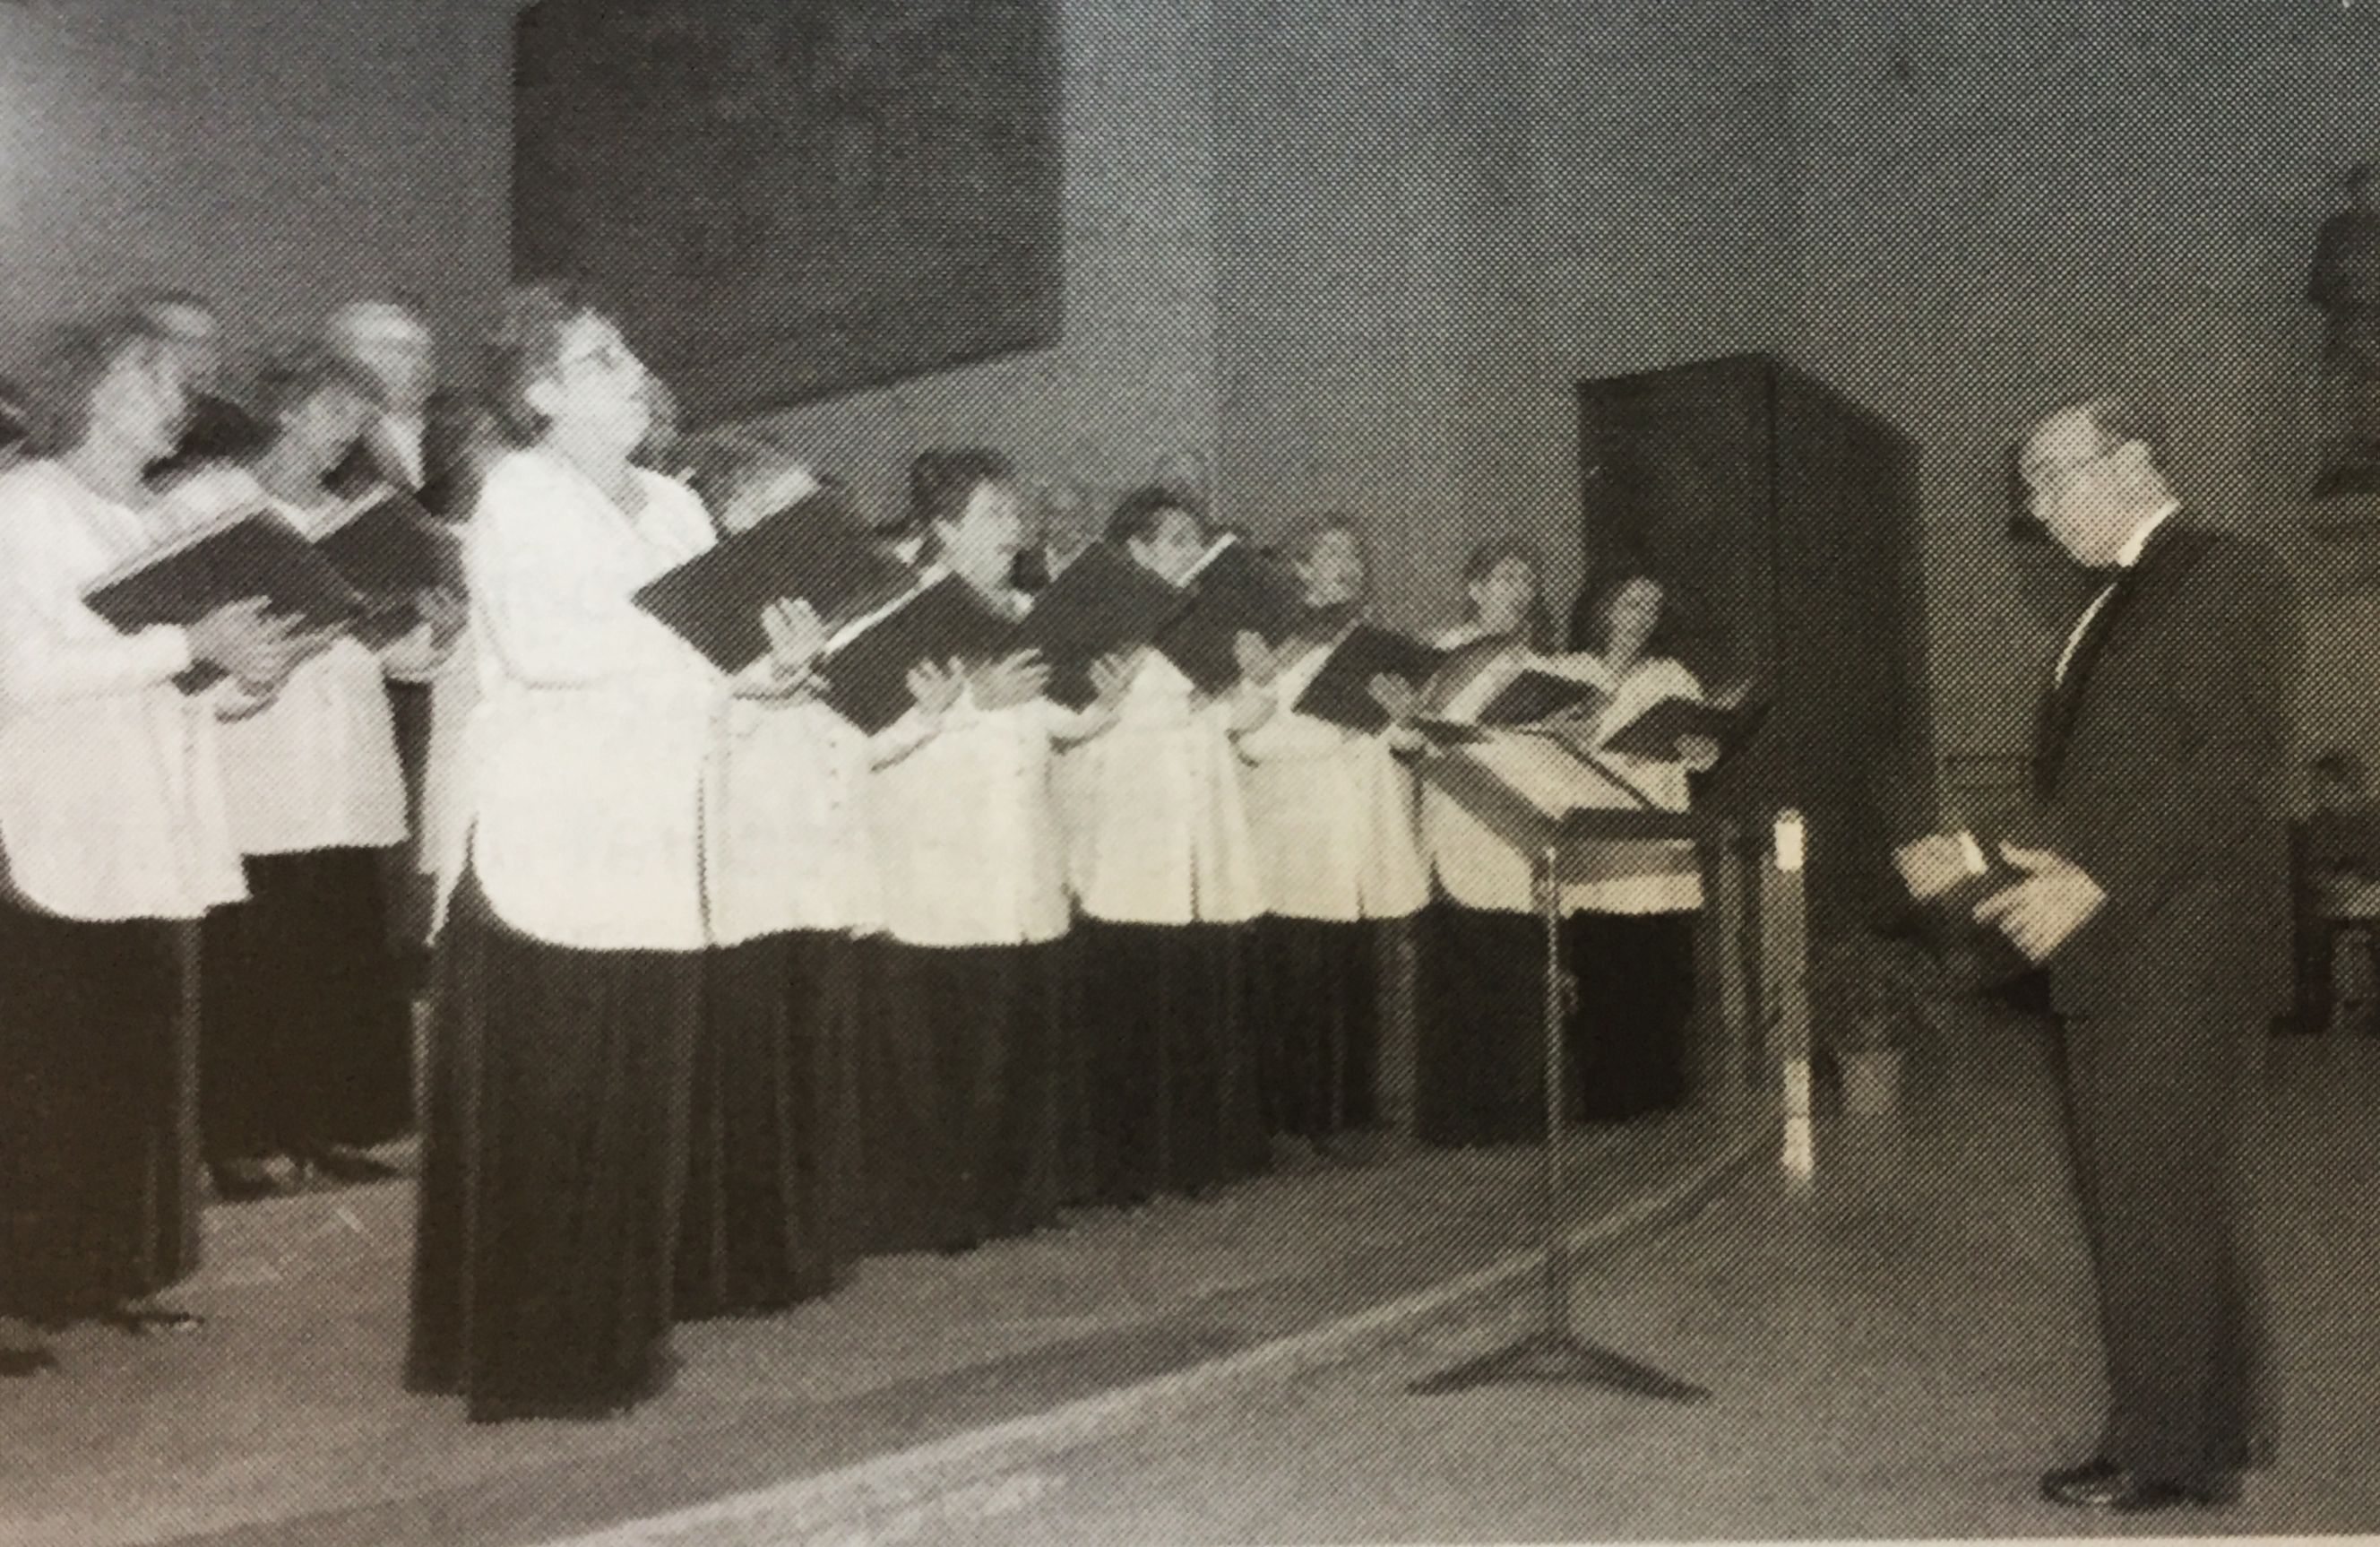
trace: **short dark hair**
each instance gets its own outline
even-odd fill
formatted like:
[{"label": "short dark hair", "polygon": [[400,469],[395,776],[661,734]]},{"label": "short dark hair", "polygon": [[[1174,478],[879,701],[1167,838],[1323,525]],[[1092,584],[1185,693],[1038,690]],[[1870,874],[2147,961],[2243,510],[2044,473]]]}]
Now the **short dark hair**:
[{"label": "short dark hair", "polygon": [[535,384],[551,376],[560,361],[564,338],[572,325],[587,316],[608,318],[608,314],[579,285],[565,281],[540,281],[516,286],[508,297],[502,323],[489,348],[488,405],[507,438],[523,446],[534,444],[548,429],[547,418],[528,402],[527,393]]},{"label": "short dark hair", "polygon": [[267,361],[257,375],[256,411],[270,434],[277,437],[292,418],[307,405],[328,393],[338,390],[351,391],[368,404],[375,400],[375,386],[358,368],[323,347],[310,344],[290,349]]},{"label": "short dark hair", "polygon": [[1516,536],[1508,534],[1485,540],[1475,546],[1466,560],[1463,574],[1464,591],[1488,579],[1505,562],[1518,561],[1527,565],[1537,581],[1537,594],[1526,617],[1527,644],[1539,651],[1550,650],[1555,645],[1552,615],[1544,593],[1545,565],[1536,548]]},{"label": "short dark hair", "polygon": [[1297,564],[1306,563],[1325,537],[1339,533],[1348,537],[1356,549],[1364,569],[1362,591],[1368,595],[1374,582],[1374,557],[1368,535],[1362,522],[1354,514],[1333,509],[1319,514],[1300,527],[1281,548],[1283,554]]},{"label": "short dark hair", "polygon": [[41,354],[31,378],[30,402],[32,448],[42,455],[57,455],[80,445],[90,433],[91,399],[98,389],[128,359],[138,355],[154,360],[166,347],[153,327],[131,312],[118,311],[103,317],[69,325],[55,333]]},{"label": "short dark hair", "polygon": [[1121,496],[1108,522],[1106,539],[1118,546],[1153,539],[1161,528],[1163,514],[1176,509],[1190,517],[1203,533],[1206,528],[1205,513],[1196,498],[1176,487],[1154,483],[1136,486]]},{"label": "short dark hair", "polygon": [[1611,612],[1618,598],[1628,587],[1639,581],[1650,582],[1659,590],[1662,599],[1660,612],[1639,652],[1645,660],[1672,654],[1678,611],[1675,590],[1668,583],[1641,566],[1618,566],[1591,580],[1582,591],[1573,615],[1571,646],[1601,653],[1610,646]]},{"label": "short dark hair", "polygon": [[1016,475],[1013,461],[998,452],[978,445],[951,448],[931,448],[918,453],[911,461],[908,479],[908,524],[912,530],[927,530],[961,519],[978,489],[987,484],[1013,484]]}]

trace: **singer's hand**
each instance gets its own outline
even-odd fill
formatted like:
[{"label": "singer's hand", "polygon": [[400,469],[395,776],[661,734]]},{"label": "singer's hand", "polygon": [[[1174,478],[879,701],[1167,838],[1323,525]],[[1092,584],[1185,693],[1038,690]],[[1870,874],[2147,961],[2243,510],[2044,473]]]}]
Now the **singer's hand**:
[{"label": "singer's hand", "polygon": [[1912,896],[1922,903],[1942,895],[1976,873],[1968,860],[1966,847],[1957,834],[1934,834],[1901,845],[1892,853],[1895,866]]},{"label": "singer's hand", "polygon": [[251,597],[220,606],[185,628],[191,660],[208,663],[259,688],[277,686],[302,657],[304,640],[294,618],[268,613],[269,601],[262,597]]},{"label": "singer's hand", "polygon": [[1021,651],[1001,660],[975,667],[965,673],[970,695],[978,709],[991,711],[1024,703],[1041,694],[1047,687],[1051,669],[1038,651]]},{"label": "singer's hand", "polygon": [[1234,658],[1245,680],[1259,687],[1270,684],[1281,667],[1281,661],[1254,630],[1240,630],[1233,640]]},{"label": "singer's hand", "polygon": [[911,668],[906,677],[906,685],[916,705],[929,719],[936,721],[957,702],[965,688],[965,682],[955,670],[929,662],[921,662]]},{"label": "singer's hand", "polygon": [[1418,714],[1421,705],[1420,696],[1412,684],[1397,675],[1383,673],[1374,675],[1366,688],[1372,700],[1389,714],[1392,723],[1400,726],[1408,725]]},{"label": "singer's hand", "polygon": [[1093,708],[1107,709],[1119,705],[1134,681],[1147,654],[1144,647],[1103,656],[1090,664],[1089,674],[1096,694]]},{"label": "singer's hand", "polygon": [[761,612],[761,621],[768,640],[771,655],[783,678],[795,678],[808,671],[824,650],[828,639],[822,622],[807,602],[788,599],[771,603]]},{"label": "singer's hand", "polygon": [[418,613],[430,627],[431,649],[442,654],[462,631],[468,620],[468,607],[464,598],[451,587],[432,587],[419,593],[417,602]]},{"label": "singer's hand", "polygon": [[2027,878],[1984,899],[1973,911],[1978,921],[2000,930],[2029,959],[2036,963],[2047,960],[2075,932],[2097,915],[2107,900],[2104,891],[2090,875],[2055,851],[2004,845],[2001,850],[2010,864],[2026,873]]},{"label": "singer's hand", "polygon": [[1687,735],[1680,737],[1676,745],[1680,761],[1691,772],[1702,773],[1716,765],[1719,758],[1720,747],[1716,739],[1707,736]]}]

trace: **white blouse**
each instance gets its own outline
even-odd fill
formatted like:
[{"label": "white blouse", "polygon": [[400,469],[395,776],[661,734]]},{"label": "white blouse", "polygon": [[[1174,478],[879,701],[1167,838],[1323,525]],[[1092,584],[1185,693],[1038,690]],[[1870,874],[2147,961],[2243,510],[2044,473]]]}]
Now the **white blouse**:
[{"label": "white blouse", "polygon": [[[705,831],[711,939],[723,946],[789,931],[865,933],[881,928],[884,907],[869,823],[869,775],[874,754],[869,737],[822,703],[729,700],[713,765]],[[915,714],[875,738],[880,745],[914,735]]]},{"label": "white blouse", "polygon": [[0,839],[13,889],[35,907],[80,920],[189,919],[246,894],[225,804],[214,695],[185,696],[170,680],[192,664],[183,629],[161,627],[122,635],[82,603],[90,583],[170,536],[172,520],[145,515],[99,495],[55,463],[43,460],[0,474]]},{"label": "white blouse", "polygon": [[459,873],[467,846],[470,814],[467,776],[471,761],[468,750],[470,727],[480,689],[473,628],[468,624],[456,637],[431,683],[429,737],[424,761],[418,832],[413,848],[416,870],[433,876]]},{"label": "white blouse", "polygon": [[1151,652],[1132,680],[1115,725],[1074,755],[1084,760],[1076,773],[1071,871],[1086,914],[1111,922],[1183,925],[1194,922],[1242,922],[1262,914],[1265,897],[1229,727],[1232,706],[1227,698],[1194,707],[1192,683],[1162,654]]},{"label": "white blouse", "polygon": [[875,771],[870,803],[888,934],[904,944],[943,947],[1037,944],[1063,936],[1070,924],[1062,839],[1050,779],[1053,745],[1075,730],[1080,718],[1042,698],[992,711],[978,710],[964,698],[945,713],[940,732],[917,749]]},{"label": "white blouse", "polygon": [[1330,658],[1329,649],[1315,649],[1287,667],[1274,684],[1279,707],[1267,722],[1240,737],[1248,817],[1269,912],[1284,917],[1342,921],[1408,916],[1427,904],[1429,883],[1419,845],[1414,780],[1381,734],[1363,734],[1294,711],[1293,706]]},{"label": "white blouse", "polygon": [[[1581,845],[1565,859],[1562,898],[1565,912],[1658,913],[1694,910],[1702,905],[1702,889],[1696,847],[1683,840]],[[1423,801],[1424,843],[1439,884],[1451,900],[1466,907],[1491,911],[1533,912],[1534,857],[1519,852],[1444,792],[1427,787]],[[1465,718],[1487,702],[1524,666],[1595,682],[1613,694],[1598,723],[1598,737],[1613,733],[1658,699],[1674,696],[1701,697],[1700,685],[1682,664],[1663,658],[1639,662],[1616,684],[1601,660],[1588,652],[1548,656],[1518,655],[1490,664],[1445,709],[1451,718]],[[1688,810],[1688,776],[1682,765],[1602,752],[1597,755],[1663,810]],[[1620,810],[1637,803],[1615,786],[1587,802]]]},{"label": "white blouse", "polygon": [[[263,710],[225,722],[222,733],[226,794],[235,838],[245,855],[272,855],[398,845],[407,838],[406,798],[384,676],[417,680],[434,670],[439,655],[426,624],[378,652],[345,636],[295,670]],[[312,541],[327,536],[352,507],[337,501],[312,510],[265,495],[272,508]],[[190,513],[200,521],[212,513],[202,509]]]},{"label": "white blouse", "polygon": [[698,949],[706,943],[700,822],[710,749],[727,681],[702,655],[630,601],[636,589],[712,545],[713,527],[697,496],[679,481],[636,469],[644,504],[628,513],[562,458],[535,448],[508,454],[490,469],[465,545],[480,694],[468,737],[468,767],[462,773],[469,863],[494,910],[511,928],[555,944],[588,949]]}]

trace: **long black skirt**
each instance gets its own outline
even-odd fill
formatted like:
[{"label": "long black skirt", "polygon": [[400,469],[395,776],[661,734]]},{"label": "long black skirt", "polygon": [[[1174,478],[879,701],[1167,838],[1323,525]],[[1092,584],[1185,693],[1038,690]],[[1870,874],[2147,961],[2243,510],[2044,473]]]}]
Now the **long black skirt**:
[{"label": "long black skirt", "polygon": [[316,1152],[327,1145],[375,1146],[405,1133],[412,1123],[413,1058],[410,1012],[388,933],[384,854],[375,849],[344,848],[247,859],[249,900],[211,912],[201,929],[200,1089],[204,1150],[212,1162]]},{"label": "long black skirt", "polygon": [[501,924],[475,883],[466,879],[439,946],[407,1376],[413,1390],[465,1395],[471,1419],[594,1416],[620,1410],[658,1388],[666,1372],[683,1185],[691,1064],[698,1021],[703,957],[696,953],[577,950],[534,941]]},{"label": "long black skirt", "polygon": [[1059,1188],[1052,1071],[1063,1043],[1063,944],[927,947],[880,940],[868,946],[868,1017],[863,1078],[866,1115],[863,1161],[874,1206],[865,1232],[867,1250],[960,1249],[993,1238],[1029,1233],[1055,1217]]},{"label": "long black skirt", "polygon": [[431,859],[419,848],[431,730],[433,688],[429,683],[390,681],[386,685],[394,735],[407,805],[407,830],[414,838],[382,852],[381,866],[387,902],[384,915],[391,946],[407,993],[418,993],[427,986],[430,927],[435,906],[436,887]]},{"label": "long black skirt", "polygon": [[1440,900],[1424,912],[1418,938],[1415,1133],[1424,1143],[1451,1146],[1500,1144],[1539,1139],[1545,1133],[1543,1059],[1544,924],[1534,915],[1473,909]]},{"label": "long black skirt", "polygon": [[1635,914],[1581,912],[1565,920],[1562,932],[1565,961],[1579,985],[1579,1008],[1569,1018],[1567,1061],[1572,1115],[1590,1122],[1620,1121],[1666,1111],[1681,1104],[1688,1087],[1690,1030],[1695,998],[1694,933],[1698,916],[1690,912]]},{"label": "long black skirt", "polygon": [[1088,920],[1075,934],[1076,969],[1081,972],[1095,1157],[1095,1196],[1109,1204],[1134,1205],[1160,1193],[1196,1195],[1264,1168],[1267,1153],[1251,1016],[1248,927],[1224,924],[1143,925]]},{"label": "long black skirt", "polygon": [[1376,1080],[1378,1064],[1380,926],[1376,921],[1335,921],[1269,917],[1256,925],[1254,1009],[1266,1127],[1270,1133],[1317,1140],[1370,1126],[1377,1117]]},{"label": "long black skirt", "polygon": [[156,920],[97,923],[67,920],[0,899],[0,1314],[45,1322],[71,1322],[164,1289],[195,1271],[199,1256],[195,1026],[188,926]]},{"label": "long black skirt", "polygon": [[808,932],[771,936],[707,954],[688,1123],[688,1164],[675,1277],[675,1310],[680,1321],[773,1310],[824,1295],[835,1285],[838,1269],[836,1187],[843,1179],[844,1138],[857,1115],[840,1096],[833,1060],[848,1046],[857,1012],[856,944],[844,934]]}]

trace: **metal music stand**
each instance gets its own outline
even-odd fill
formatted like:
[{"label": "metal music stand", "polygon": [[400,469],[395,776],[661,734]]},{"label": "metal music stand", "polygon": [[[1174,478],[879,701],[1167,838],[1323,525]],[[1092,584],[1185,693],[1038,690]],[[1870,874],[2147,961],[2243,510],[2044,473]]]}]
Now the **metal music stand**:
[{"label": "metal music stand", "polygon": [[1569,1294],[1569,1254],[1560,1222],[1560,1141],[1563,1131],[1563,989],[1560,944],[1561,859],[1576,845],[1593,840],[1694,838],[1702,824],[1693,815],[1662,810],[1619,773],[1573,742],[1548,737],[1579,761],[1582,789],[1597,779],[1616,785],[1639,803],[1633,808],[1548,810],[1459,749],[1426,752],[1420,764],[1423,775],[1520,852],[1531,855],[1546,952],[1541,1022],[1546,1122],[1542,1156],[1543,1320],[1538,1327],[1517,1341],[1415,1382],[1407,1389],[1417,1395],[1438,1395],[1498,1383],[1591,1384],[1655,1399],[1691,1402],[1709,1399],[1711,1392],[1581,1338],[1573,1330]]}]

